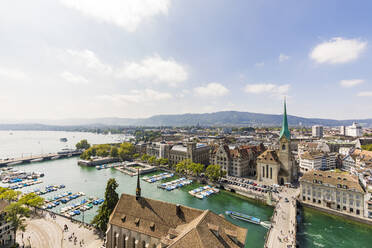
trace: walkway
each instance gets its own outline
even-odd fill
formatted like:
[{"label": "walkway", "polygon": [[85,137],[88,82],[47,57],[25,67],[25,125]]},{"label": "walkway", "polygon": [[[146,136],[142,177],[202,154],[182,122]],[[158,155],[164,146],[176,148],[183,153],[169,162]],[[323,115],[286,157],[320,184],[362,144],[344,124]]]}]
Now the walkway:
[{"label": "walkway", "polygon": [[274,211],[272,219],[272,226],[267,235],[265,244],[265,248],[290,248],[288,247],[295,248],[296,246],[296,230],[297,222],[296,217],[297,207],[296,205],[297,201],[296,197],[300,194],[298,189],[284,188],[282,192],[277,196],[275,195],[279,200]]},{"label": "walkway", "polygon": [[[27,220],[27,225],[26,230],[22,236],[22,232],[17,232],[17,241],[21,246],[36,248],[65,248],[76,247],[97,248],[102,247],[104,241],[97,236],[93,231],[86,228],[80,227],[80,223],[72,223],[69,219],[58,216],[54,219],[50,217],[49,213],[43,218],[35,218]],[[74,233],[77,238],[77,242],[74,246],[74,241],[69,241],[68,237]],[[66,223],[69,229],[68,232],[63,232],[63,228]],[[84,242],[84,245],[80,246],[79,243],[83,238]]]}]

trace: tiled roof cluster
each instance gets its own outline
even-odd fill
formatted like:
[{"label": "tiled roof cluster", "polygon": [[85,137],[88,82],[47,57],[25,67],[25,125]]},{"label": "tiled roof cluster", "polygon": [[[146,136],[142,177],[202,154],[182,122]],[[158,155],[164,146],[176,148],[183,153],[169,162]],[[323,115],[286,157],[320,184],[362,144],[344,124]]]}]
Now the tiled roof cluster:
[{"label": "tiled roof cluster", "polygon": [[151,199],[141,197],[138,201],[134,195],[122,194],[120,199],[110,218],[110,224],[141,233],[160,239],[162,243],[170,247],[184,248],[189,247],[222,247],[244,247],[247,230],[231,223],[224,218],[208,210],[201,210]]}]

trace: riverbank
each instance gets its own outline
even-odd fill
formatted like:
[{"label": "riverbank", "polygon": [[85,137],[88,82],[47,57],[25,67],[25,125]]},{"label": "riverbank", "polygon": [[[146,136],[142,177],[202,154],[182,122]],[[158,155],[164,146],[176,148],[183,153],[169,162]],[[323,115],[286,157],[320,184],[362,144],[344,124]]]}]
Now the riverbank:
[{"label": "riverbank", "polygon": [[369,219],[365,217],[362,217],[350,214],[343,212],[337,211],[329,208],[325,208],[320,206],[319,205],[306,202],[300,201],[300,203],[302,206],[326,213],[342,217],[345,219],[354,220],[352,221],[363,223],[371,226],[372,228],[372,219]]}]

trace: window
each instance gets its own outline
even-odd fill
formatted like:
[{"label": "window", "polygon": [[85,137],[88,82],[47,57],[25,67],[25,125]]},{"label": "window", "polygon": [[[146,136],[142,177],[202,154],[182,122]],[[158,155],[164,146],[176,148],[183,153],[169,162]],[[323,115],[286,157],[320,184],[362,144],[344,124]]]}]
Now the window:
[{"label": "window", "polygon": [[282,150],[285,150],[286,148],[285,144],[282,145]]},{"label": "window", "polygon": [[360,210],[358,208],[356,211],[357,216],[358,215],[360,214]]}]

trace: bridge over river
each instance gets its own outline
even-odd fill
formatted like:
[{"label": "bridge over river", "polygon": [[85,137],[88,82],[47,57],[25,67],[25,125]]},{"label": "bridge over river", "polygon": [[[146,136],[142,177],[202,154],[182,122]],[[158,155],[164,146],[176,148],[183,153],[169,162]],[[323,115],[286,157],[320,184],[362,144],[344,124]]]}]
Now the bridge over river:
[{"label": "bridge over river", "polygon": [[75,151],[52,153],[29,156],[25,157],[17,158],[6,159],[0,160],[0,167],[6,167],[6,166],[19,164],[35,162],[40,161],[45,161],[49,160],[65,158],[73,156],[77,156],[81,154],[83,152],[77,150]]}]

